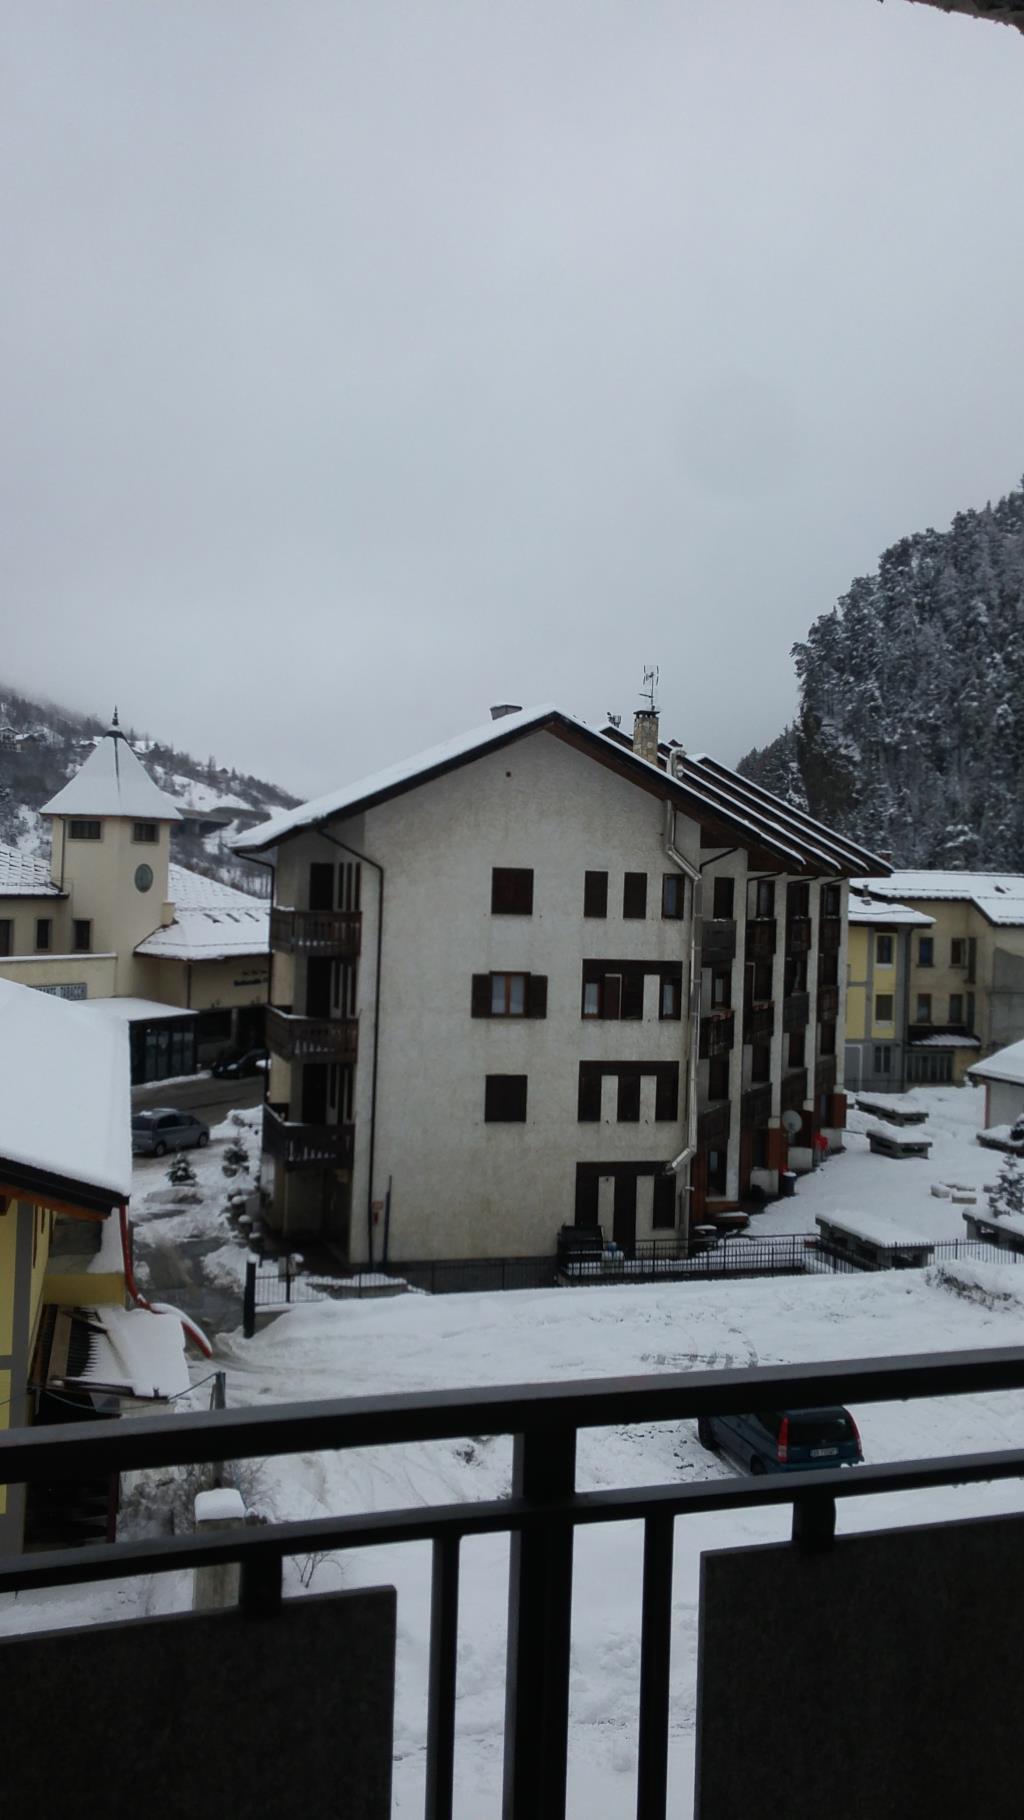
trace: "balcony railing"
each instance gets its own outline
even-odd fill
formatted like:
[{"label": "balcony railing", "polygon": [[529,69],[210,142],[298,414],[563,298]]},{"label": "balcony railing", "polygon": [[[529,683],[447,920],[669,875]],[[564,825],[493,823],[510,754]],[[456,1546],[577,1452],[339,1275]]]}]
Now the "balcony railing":
[{"label": "balcony railing", "polygon": [[728,1143],[731,1125],[730,1104],[726,1101],[708,1108],[698,1114],[697,1133],[698,1147],[702,1149],[719,1148]]},{"label": "balcony railing", "polygon": [[735,1020],[732,1009],[721,1009],[702,1018],[700,1028],[700,1057],[704,1059],[731,1052],[734,1045]]},{"label": "balcony railing", "polygon": [[788,920],[786,926],[786,950],[788,954],[801,954],[809,951],[811,944],[811,922],[809,917],[797,916]]},{"label": "balcony railing", "polygon": [[[244,1647],[265,1664],[308,1636],[317,1648],[314,1682],[343,1616],[337,1610],[327,1637],[301,1628],[322,1600],[283,1600],[283,1561],[430,1542],[430,1577],[429,1620],[421,1651],[429,1668],[423,1742],[428,1816],[449,1820],[453,1810],[459,1646],[473,1601],[459,1598],[463,1541],[489,1535],[509,1537],[509,1614],[503,1735],[505,1820],[552,1820],[565,1814],[572,1647],[588,1673],[586,1643],[573,1638],[574,1540],[578,1526],[643,1522],[643,1572],[636,1605],[639,1661],[636,1812],[646,1820],[665,1820],[668,1790],[675,1520],[766,1507],[792,1511],[792,1556],[780,1552],[777,1572],[813,1580],[814,1608],[786,1639],[811,1676],[821,1614],[855,1571],[867,1618],[881,1600],[894,1685],[921,1693],[928,1724],[897,1729],[890,1746],[904,1780],[898,1812],[912,1811],[905,1785],[926,1774],[947,1730],[952,1761],[975,1792],[978,1771],[988,1779],[979,1813],[1011,1811],[1013,1786],[1005,1780],[1006,1701],[984,1685],[979,1712],[997,1715],[981,1736],[940,1703],[949,1660],[965,1650],[973,1679],[985,1659],[991,1603],[957,1602],[957,1621],[930,1632],[937,1669],[926,1693],[919,1631],[901,1615],[909,1543],[939,1534],[958,1544],[965,1586],[1011,1518],[960,1525],[934,1522],[934,1505],[920,1514],[931,1529],[882,1533],[885,1561],[851,1566],[840,1556],[863,1540],[835,1542],[837,1501],[1024,1479],[1024,1448],[788,1472],[579,1490],[576,1461],[579,1435],[610,1424],[636,1429],[742,1414],[751,1407],[803,1409],[985,1395],[1024,1388],[1024,1353],[1006,1349],[539,1384],[355,1398],[15,1430],[0,1436],[0,1483],[41,1485],[172,1467],[450,1442],[480,1435],[512,1437],[512,1482],[509,1496],[346,1511],[201,1535],[170,1535],[6,1558],[0,1565],[0,1596],[231,1566],[240,1568],[238,1609],[252,1621],[239,1634],[228,1615],[216,1620],[219,1648]],[[394,1683],[394,1630],[381,1625],[366,1656],[369,1754],[357,1768],[343,1751],[307,1811],[382,1812],[388,1775],[374,1753],[387,1748]],[[770,1776],[806,1790],[823,1763],[841,1766],[846,1812],[868,1813],[877,1794],[882,1730],[866,1720],[870,1749],[838,1755],[849,1716],[822,1706],[795,1768],[800,1728],[783,1727]],[[94,1681],[116,1700],[159,1644],[155,1631],[115,1624],[96,1627],[88,1640]],[[39,1786],[38,1738],[13,1724],[5,1744],[5,1786],[11,1813],[29,1811],[24,1789]],[[216,1734],[206,1747],[244,1812],[257,1808],[265,1765],[256,1749],[219,1751]],[[756,1783],[766,1742],[704,1702],[701,1738],[740,1757]],[[295,1674],[282,1678],[277,1753],[291,1752],[299,1772],[311,1689]],[[106,1805],[127,1811],[138,1769],[131,1752],[106,1754]],[[94,1716],[73,1686],[81,1728],[70,1758],[87,1785],[98,1761]],[[0,1642],[11,1687],[18,1687],[39,1640],[30,1632]],[[160,1799],[167,1809],[185,1809],[195,1780],[171,1753]],[[728,1615],[709,1588],[703,1598],[698,1690],[709,1670],[708,1624]],[[735,1650],[757,1635],[759,1610],[730,1605]],[[1011,1610],[1017,1599],[1013,1529],[998,1564]],[[211,1633],[208,1612],[174,1618],[198,1651]],[[697,1810],[712,1812],[703,1780],[711,1771],[698,1745]],[[195,1693],[172,1679],[165,1699],[186,1714]],[[376,1800],[355,1782],[360,1773],[384,1772]],[[400,1626],[418,1623],[401,1594]],[[338,1729],[352,1727],[341,1702]]]},{"label": "balcony railing", "polygon": [[294,910],[274,907],[271,912],[270,941],[273,948],[282,952],[323,957],[355,958],[360,951],[362,917],[360,912]]},{"label": "balcony railing", "polygon": [[794,1110],[802,1112],[807,1095],[807,1073],[806,1068],[789,1072],[783,1078],[781,1090],[781,1111]]},{"label": "balcony railing", "polygon": [[772,1107],[772,1087],[770,1081],[752,1087],[743,1093],[741,1100],[741,1128],[748,1129],[765,1126],[770,1122]]},{"label": "balcony railing", "polygon": [[263,1146],[267,1153],[288,1170],[318,1167],[351,1168],[354,1150],[354,1126],[305,1123],[288,1119],[287,1109],[278,1109],[268,1104],[264,1106],[263,1127]]},{"label": "balcony railing", "polygon": [[762,1044],[770,1041],[774,1032],[774,1005],[770,1002],[750,1002],[745,1005],[744,1014],[744,1042]]},{"label": "balcony railing", "polygon": [[824,985],[819,987],[817,997],[817,1018],[819,1022],[835,1022],[838,1016],[839,993],[837,985]]},{"label": "balcony railing", "polygon": [[358,1020],[346,1018],[331,1019],[299,1016],[275,1007],[268,1007],[266,1018],[266,1033],[269,1046],[282,1059],[290,1061],[321,1059],[344,1064],[354,1064],[357,1058]]},{"label": "balcony railing", "polygon": [[842,930],[842,920],[838,917],[824,917],[819,924],[819,949],[822,954],[838,954],[840,950]]},{"label": "balcony railing", "polygon": [[822,1057],[815,1063],[814,1077],[815,1091],[816,1095],[831,1093],[835,1090],[837,1069],[836,1057]]},{"label": "balcony railing", "polygon": [[704,965],[725,965],[734,959],[736,951],[736,924],[734,919],[713,918],[704,920],[701,926],[701,938],[702,958]]},{"label": "balcony railing", "polygon": [[774,918],[748,919],[746,924],[745,943],[745,954],[747,959],[768,959],[775,955],[777,943],[777,925]]},{"label": "balcony railing", "polygon": [[792,993],[783,1000],[782,1013],[782,1026],[784,1033],[804,1028],[808,1025],[810,1005],[809,996],[806,992]]}]

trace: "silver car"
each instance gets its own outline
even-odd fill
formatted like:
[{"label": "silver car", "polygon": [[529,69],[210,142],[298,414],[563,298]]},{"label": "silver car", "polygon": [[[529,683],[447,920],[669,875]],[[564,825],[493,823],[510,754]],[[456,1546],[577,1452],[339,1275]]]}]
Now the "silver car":
[{"label": "silver car", "polygon": [[190,1113],[168,1108],[155,1108],[132,1113],[132,1150],[134,1155],[162,1156],[171,1150],[206,1146],[209,1141],[209,1127],[201,1120]]}]

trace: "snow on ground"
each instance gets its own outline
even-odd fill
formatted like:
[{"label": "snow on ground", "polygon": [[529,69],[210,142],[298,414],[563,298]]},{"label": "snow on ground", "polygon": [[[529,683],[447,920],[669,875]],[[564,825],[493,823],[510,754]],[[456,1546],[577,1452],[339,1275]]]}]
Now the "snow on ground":
[{"label": "snow on ground", "polygon": [[[932,1270],[430,1297],[414,1295],[296,1307],[246,1342],[238,1331],[219,1342],[232,1407],[346,1395],[630,1375],[1008,1345],[1024,1347],[1024,1271],[1014,1265],[961,1263]],[[577,1820],[623,1820],[634,1811],[642,1537],[639,1523],[586,1528],[576,1538],[568,1812]],[[261,1461],[248,1477],[249,1500],[278,1519],[499,1496],[510,1488],[511,1443],[475,1435],[459,1441]],[[753,1230],[812,1232],[817,1212],[869,1207],[943,1236],[962,1236],[961,1210],[930,1196],[931,1181],[946,1178],[980,1185],[993,1174],[993,1158],[973,1142],[984,1106],[980,1093],[925,1090],[934,1149],[928,1163],[870,1156],[864,1136],[851,1132],[846,1153],[798,1183],[797,1196],[755,1216]],[[501,1538],[479,1538],[462,1547],[456,1810],[459,1820],[486,1820],[500,1811],[508,1547]],[[399,1588],[399,1625],[394,1814],[401,1820],[422,1812],[429,1607],[429,1548],[419,1544],[288,1564],[288,1592],[387,1583]],[[749,1512],[679,1520],[673,1601],[670,1813],[683,1817],[692,1812],[698,1576],[702,1549],[786,1539],[788,1512]],[[1024,1446],[1023,1392],[854,1408],[868,1461]],[[701,1448],[690,1422],[588,1431],[580,1437],[578,1484],[588,1488],[713,1479],[733,1469]],[[155,1581],[0,1600],[0,1631],[180,1608],[188,1602],[188,1580],[174,1574]],[[840,1531],[1024,1509],[1024,1486],[1000,1484],[842,1502]],[[222,1126],[208,1152],[192,1153],[205,1195],[200,1204],[171,1213],[162,1202],[166,1164],[139,1163],[133,1209],[144,1251],[147,1192],[154,1228],[223,1232]]]},{"label": "snow on ground", "polygon": [[[205,1148],[173,1153],[162,1158],[138,1157],[134,1158],[131,1212],[135,1260],[141,1289],[146,1292],[158,1252],[172,1250],[189,1241],[205,1241],[210,1245],[203,1258],[203,1275],[208,1282],[228,1288],[238,1287],[240,1297],[249,1250],[228,1217],[229,1194],[253,1189],[258,1168],[261,1107],[232,1113],[211,1131],[211,1143]],[[224,1152],[233,1140],[248,1151],[249,1168],[229,1177],[224,1176]],[[197,1178],[194,1185],[175,1186],[168,1178],[168,1169],[179,1155],[185,1155]]]}]

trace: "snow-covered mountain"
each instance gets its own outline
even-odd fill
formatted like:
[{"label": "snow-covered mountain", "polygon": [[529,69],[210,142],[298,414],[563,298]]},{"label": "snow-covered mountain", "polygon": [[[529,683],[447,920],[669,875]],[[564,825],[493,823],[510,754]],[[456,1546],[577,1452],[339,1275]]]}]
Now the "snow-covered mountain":
[{"label": "snow-covered mountain", "polygon": [[857,579],[832,610],[818,619],[793,653],[801,692],[797,720],[768,746],[748,752],[738,768],[874,850],[891,852],[896,866],[1024,870],[1024,574],[1024,484],[995,505],[960,513],[944,533],[932,529],[904,538],[883,554],[875,574]]},{"label": "snow-covered mountain", "polygon": [[[182,866],[260,896],[270,889],[267,870],[230,853],[227,843],[232,835],[285,808],[295,807],[297,799],[273,784],[216,764],[212,756],[204,763],[170,745],[126,727],[127,738],[156,782],[173,799],[185,820],[172,828],[172,857]],[[49,853],[49,826],[37,812],[79,767],[108,722],[18,694],[0,683],[0,843],[17,846],[27,853]]]}]

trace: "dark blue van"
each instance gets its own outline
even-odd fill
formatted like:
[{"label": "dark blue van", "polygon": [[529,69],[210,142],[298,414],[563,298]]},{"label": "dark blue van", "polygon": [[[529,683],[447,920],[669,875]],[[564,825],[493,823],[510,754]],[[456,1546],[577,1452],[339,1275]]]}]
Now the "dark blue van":
[{"label": "dark blue van", "polygon": [[737,1415],[701,1417],[698,1421],[698,1439],[712,1451],[726,1450],[743,1469],[755,1474],[817,1469],[858,1464],[864,1459],[858,1428],[850,1412],[841,1407],[813,1409],[773,1411]]}]

